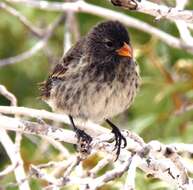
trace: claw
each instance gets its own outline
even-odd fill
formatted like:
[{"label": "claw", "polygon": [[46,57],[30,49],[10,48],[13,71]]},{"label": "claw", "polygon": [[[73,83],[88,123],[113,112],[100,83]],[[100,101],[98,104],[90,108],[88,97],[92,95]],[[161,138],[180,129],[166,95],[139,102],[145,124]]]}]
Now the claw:
[{"label": "claw", "polygon": [[[112,132],[115,136],[115,146],[113,150],[114,152],[116,149],[116,157],[115,161],[117,160],[120,154],[121,148],[124,148],[127,146],[127,142],[126,139],[121,133],[118,127],[113,124],[112,122],[107,119],[106,118],[106,122],[112,127]],[[121,146],[123,142],[123,146],[121,147]]]},{"label": "claw", "polygon": [[90,154],[91,148],[91,144],[90,146],[92,139],[92,137],[90,136],[82,130],[77,128],[75,125],[74,121],[73,120],[72,116],[69,116],[70,121],[72,125],[74,131],[75,131],[77,139],[78,139],[78,142],[76,147],[78,151],[78,152],[82,153],[86,155]]},{"label": "claw", "polygon": [[126,138],[122,135],[123,139],[122,137],[123,143],[123,147],[121,148],[125,148],[127,146],[127,142]]},{"label": "claw", "polygon": [[76,135],[78,140],[78,144],[77,149],[78,147],[79,152],[86,154],[90,154],[91,147],[90,144],[92,140],[92,137],[85,133],[83,130],[77,129],[76,131]]},{"label": "claw", "polygon": [[116,132],[114,128],[113,127],[111,132],[115,135],[115,138],[115,145],[113,151],[115,151],[116,150],[120,140],[119,138],[120,137],[114,134],[116,134]]}]

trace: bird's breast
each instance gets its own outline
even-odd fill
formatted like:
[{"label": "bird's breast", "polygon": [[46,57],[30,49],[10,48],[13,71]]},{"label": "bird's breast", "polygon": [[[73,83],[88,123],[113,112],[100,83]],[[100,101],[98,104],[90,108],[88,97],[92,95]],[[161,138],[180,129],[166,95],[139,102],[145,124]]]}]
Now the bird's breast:
[{"label": "bird's breast", "polygon": [[123,72],[115,75],[115,76],[114,80],[105,82],[98,83],[96,82],[90,85],[93,85],[88,88],[87,105],[84,105],[88,108],[87,112],[89,116],[88,116],[91,120],[98,121],[102,120],[105,118],[110,118],[122,112],[128,108],[131,104],[132,103],[137,91],[139,84],[139,78],[138,73],[137,73],[135,68],[133,68],[127,72]]},{"label": "bird's breast", "polygon": [[52,89],[51,97],[48,102],[55,110],[71,115],[75,118],[80,118],[86,120],[91,120],[95,122],[101,122],[106,118],[110,118],[122,112],[128,108],[132,103],[137,91],[139,83],[139,78],[136,68],[133,64],[133,67],[129,68],[122,68],[114,73],[114,77],[106,78],[110,80],[104,80],[104,75],[99,75],[99,78],[95,77],[94,81],[88,74],[80,75],[76,78],[70,78],[67,80],[60,82],[56,87]]}]

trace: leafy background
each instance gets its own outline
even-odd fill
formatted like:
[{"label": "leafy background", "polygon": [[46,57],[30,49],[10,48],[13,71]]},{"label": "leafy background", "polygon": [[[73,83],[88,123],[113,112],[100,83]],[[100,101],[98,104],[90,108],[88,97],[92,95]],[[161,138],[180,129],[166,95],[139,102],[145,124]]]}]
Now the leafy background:
[{"label": "leafy background", "polygon": [[[130,32],[135,53],[135,57],[139,66],[142,80],[141,88],[134,103],[130,109],[121,115],[114,118],[114,122],[120,126],[131,130],[138,133],[146,141],[156,139],[164,143],[182,142],[187,143],[193,143],[193,111],[186,112],[176,116],[175,112],[181,108],[181,106],[188,102],[193,102],[193,55],[177,49],[170,47],[155,37],[134,28],[127,28]],[[37,84],[42,81],[47,77],[49,71],[63,54],[63,46],[64,26],[60,25],[54,33],[47,45],[47,47],[40,51],[30,58],[16,64],[0,67],[0,83],[6,86],[18,99],[18,105],[40,109],[51,110],[46,104],[39,99],[39,92]],[[17,55],[30,48],[39,40],[34,36],[14,17],[1,9],[0,14],[0,59]],[[21,151],[26,170],[28,170],[30,164],[38,164],[47,162],[51,160],[60,160],[58,152],[44,141],[36,137],[28,137],[23,138]],[[179,37],[178,31],[175,25],[167,20],[162,20],[156,23],[153,17],[137,12],[129,12],[112,6],[108,1],[100,0],[88,0],[88,2],[119,11],[144,21],[156,27],[177,37]],[[37,26],[45,28],[48,24],[53,22],[61,13],[43,11],[20,5],[13,6],[22,13]],[[166,184],[157,180],[148,178],[140,171],[138,171],[136,181],[138,190],[146,189],[149,190],[162,190],[169,189]],[[81,35],[86,34],[91,27],[103,19],[89,14],[79,13],[75,15],[78,21]],[[0,178],[0,186],[4,187],[7,186],[6,189],[17,189],[17,187],[9,187],[9,183],[14,180],[14,176],[11,174],[7,176]],[[0,145],[0,169],[3,169],[10,162],[3,148]],[[31,185],[32,189],[41,189],[41,186],[45,185],[44,181],[31,180]],[[101,188],[105,190],[112,189],[119,189],[112,183]],[[0,95],[0,105],[9,105],[9,102]],[[86,163],[87,167],[91,167],[97,160],[93,159]],[[186,8],[193,9],[193,0],[190,0]],[[165,1],[163,2],[171,6],[175,5],[175,1]],[[73,150],[72,146],[66,145],[72,152]],[[63,188],[66,189],[76,189],[76,187]],[[124,175],[119,181],[124,180]],[[10,133],[13,138],[15,134]]]}]

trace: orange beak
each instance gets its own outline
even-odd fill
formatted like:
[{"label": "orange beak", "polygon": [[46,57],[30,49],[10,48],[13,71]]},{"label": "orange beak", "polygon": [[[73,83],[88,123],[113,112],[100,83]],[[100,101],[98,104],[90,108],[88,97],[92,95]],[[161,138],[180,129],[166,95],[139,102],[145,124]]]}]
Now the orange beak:
[{"label": "orange beak", "polygon": [[125,42],[124,41],[124,45],[119,49],[115,51],[119,54],[118,55],[132,58],[133,56],[133,51],[131,47],[132,46],[130,46]]}]

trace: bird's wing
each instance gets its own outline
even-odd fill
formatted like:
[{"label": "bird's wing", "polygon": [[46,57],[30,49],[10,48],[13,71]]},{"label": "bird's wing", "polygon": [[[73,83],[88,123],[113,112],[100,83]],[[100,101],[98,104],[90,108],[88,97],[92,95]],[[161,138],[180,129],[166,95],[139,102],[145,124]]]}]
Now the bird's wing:
[{"label": "bird's wing", "polygon": [[53,85],[63,80],[69,68],[72,68],[77,66],[80,62],[80,60],[83,54],[83,52],[84,38],[82,38],[73,46],[71,48],[65,55],[62,59],[54,68],[52,72],[49,76],[47,80],[40,84],[41,97],[44,99],[47,98],[49,98],[51,89],[52,89]]}]

